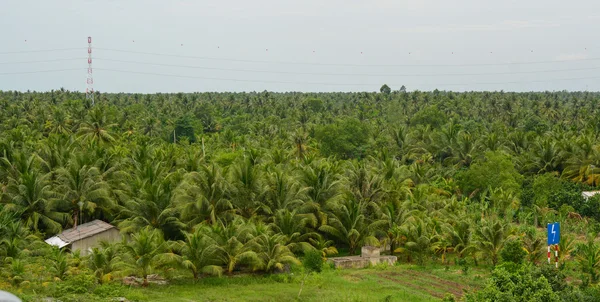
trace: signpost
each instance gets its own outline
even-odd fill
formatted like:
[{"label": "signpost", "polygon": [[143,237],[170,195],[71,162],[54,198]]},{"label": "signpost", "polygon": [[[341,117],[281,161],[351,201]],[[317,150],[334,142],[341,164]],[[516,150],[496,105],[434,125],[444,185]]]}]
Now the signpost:
[{"label": "signpost", "polygon": [[554,249],[555,259],[555,265],[558,269],[558,255],[560,239],[560,223],[556,222],[552,223],[547,224],[547,232],[548,252],[547,256],[548,258],[548,262],[550,265],[551,257],[551,249]]}]

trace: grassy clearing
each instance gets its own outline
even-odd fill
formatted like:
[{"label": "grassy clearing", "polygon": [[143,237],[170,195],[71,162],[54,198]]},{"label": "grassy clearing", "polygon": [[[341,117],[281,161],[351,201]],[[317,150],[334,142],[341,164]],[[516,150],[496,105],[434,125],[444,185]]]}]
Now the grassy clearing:
[{"label": "grassy clearing", "polygon": [[[299,275],[283,275],[260,276],[252,275],[216,278],[205,278],[195,283],[180,283],[176,281],[166,286],[151,285],[148,289],[132,288],[115,284],[98,287],[93,294],[77,295],[59,298],[63,301],[106,301],[116,297],[125,297],[132,301],[179,301],[183,302],[200,301],[365,301],[439,301],[447,292],[460,296],[464,290],[471,290],[482,286],[489,272],[487,268],[472,268],[468,275],[464,275],[457,266],[452,266],[447,269],[443,266],[430,266],[424,267],[403,264],[391,267],[379,267],[364,269],[338,270],[327,270],[319,274],[310,275],[306,280],[300,299],[297,298],[303,276]],[[25,290],[24,299],[35,302],[44,296],[32,295]]]},{"label": "grassy clearing", "polygon": [[[336,270],[326,271],[318,275],[311,275],[304,287],[300,301],[437,301],[447,293],[452,293],[458,296],[465,290],[477,288],[483,285],[487,271],[483,269],[477,269],[465,276],[455,267],[446,270],[442,267],[434,267],[422,268],[411,265],[402,265],[386,268],[374,268],[355,270]],[[159,301],[167,299],[175,301],[296,301],[299,289],[300,278],[295,278],[289,282],[275,282],[271,278],[265,277],[246,284],[247,280],[239,282],[233,278],[221,284],[177,285],[160,288],[155,288],[146,295],[150,301]],[[172,296],[175,291],[178,297]]]}]

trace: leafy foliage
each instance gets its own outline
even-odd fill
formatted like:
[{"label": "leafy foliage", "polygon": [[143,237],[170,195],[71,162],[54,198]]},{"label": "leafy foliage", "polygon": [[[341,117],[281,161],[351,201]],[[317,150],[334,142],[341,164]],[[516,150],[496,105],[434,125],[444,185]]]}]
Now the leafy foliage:
[{"label": "leafy foliage", "polygon": [[559,296],[552,288],[544,276],[537,277],[533,275],[528,267],[523,267],[519,268],[515,271],[508,270],[503,267],[497,267],[493,272],[491,278],[485,288],[481,291],[467,296],[466,301],[557,301],[561,301]]},{"label": "leafy foliage", "polygon": [[[597,280],[596,242],[576,245],[577,235],[599,229],[599,197],[583,199],[581,192],[594,189],[600,181],[600,154],[598,118],[600,94],[587,92],[557,92],[535,93],[421,91],[407,92],[405,87],[395,92],[385,84],[378,93],[215,93],[137,95],[133,94],[98,94],[95,106],[85,102],[81,93],[62,90],[43,93],[0,92],[0,268],[15,287],[28,281],[28,267],[45,258],[42,280],[67,283],[88,274],[94,283],[106,283],[131,273],[146,279],[149,274],[184,274],[187,278],[260,271],[271,273],[284,271],[315,251],[323,258],[339,254],[357,254],[363,244],[376,245],[404,261],[456,263],[468,270],[470,265],[497,264],[502,259],[520,263],[525,251],[527,263],[542,264],[544,243],[536,229],[549,221],[560,221],[564,227],[560,258],[565,267],[572,268],[576,258],[583,280],[592,287]],[[95,218],[117,225],[128,240],[119,245],[103,245],[91,250],[91,256],[65,255],[50,251],[41,240]],[[544,294],[547,289],[540,274],[498,272],[496,279],[512,286],[491,292],[489,297],[519,298],[520,280]],[[72,290],[89,290],[87,285]]]}]

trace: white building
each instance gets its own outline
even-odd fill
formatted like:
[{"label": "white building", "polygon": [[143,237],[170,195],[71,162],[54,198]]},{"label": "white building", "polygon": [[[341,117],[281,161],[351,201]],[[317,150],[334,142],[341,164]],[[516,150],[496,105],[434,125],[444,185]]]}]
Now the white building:
[{"label": "white building", "polygon": [[92,247],[97,247],[100,241],[106,241],[111,242],[118,241],[121,237],[118,229],[114,226],[100,220],[95,220],[90,222],[79,225],[77,227],[66,230],[59,234],[45,240],[46,243],[61,248],[66,247],[73,251],[80,250],[82,255],[87,255]]},{"label": "white building", "polygon": [[600,194],[600,191],[583,191],[582,194],[582,196],[586,201],[593,196],[597,194]]}]

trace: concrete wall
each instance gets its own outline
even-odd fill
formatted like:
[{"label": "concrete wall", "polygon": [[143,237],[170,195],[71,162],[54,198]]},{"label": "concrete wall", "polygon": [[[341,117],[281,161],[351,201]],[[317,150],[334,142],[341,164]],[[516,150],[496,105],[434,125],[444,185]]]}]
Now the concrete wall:
[{"label": "concrete wall", "polygon": [[106,241],[111,242],[120,241],[121,237],[120,233],[116,228],[112,228],[103,232],[90,237],[85,238],[81,240],[73,242],[71,245],[71,251],[79,250],[81,251],[81,255],[84,256],[89,254],[89,250],[93,247],[98,247],[100,241]]},{"label": "concrete wall", "polygon": [[380,257],[380,248],[371,246],[363,246],[361,249],[361,257],[367,257],[365,258],[376,257]]},{"label": "concrete wall", "polygon": [[391,256],[369,257],[370,258],[355,256],[350,256],[348,257],[340,257],[330,258],[328,261],[332,262],[336,268],[364,268],[373,265],[373,266],[382,263],[386,263],[389,265],[394,265],[397,260],[397,256]]}]

